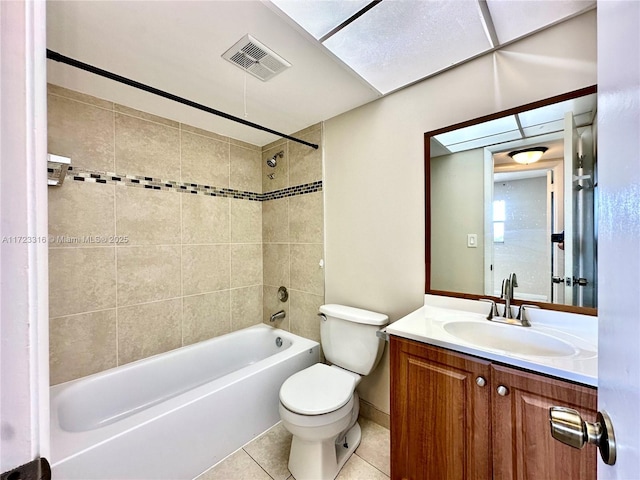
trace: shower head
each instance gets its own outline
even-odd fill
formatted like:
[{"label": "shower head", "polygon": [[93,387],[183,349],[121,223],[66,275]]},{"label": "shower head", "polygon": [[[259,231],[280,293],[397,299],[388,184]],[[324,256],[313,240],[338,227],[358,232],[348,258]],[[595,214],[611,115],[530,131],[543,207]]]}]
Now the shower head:
[{"label": "shower head", "polygon": [[282,158],[284,153],[283,151],[280,151],[266,161],[267,165],[272,168],[275,168],[277,164],[277,157]]}]

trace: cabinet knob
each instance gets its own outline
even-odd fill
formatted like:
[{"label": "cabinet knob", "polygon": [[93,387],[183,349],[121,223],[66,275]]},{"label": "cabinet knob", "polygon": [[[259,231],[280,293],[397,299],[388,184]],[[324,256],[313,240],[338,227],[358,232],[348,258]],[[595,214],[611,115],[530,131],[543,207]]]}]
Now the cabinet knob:
[{"label": "cabinet knob", "polygon": [[497,387],[497,391],[498,395],[503,396],[504,396],[508,395],[509,391],[508,388],[502,385],[501,385]]},{"label": "cabinet knob", "polygon": [[478,376],[475,381],[478,386],[483,387],[486,385],[486,380],[482,376]]}]

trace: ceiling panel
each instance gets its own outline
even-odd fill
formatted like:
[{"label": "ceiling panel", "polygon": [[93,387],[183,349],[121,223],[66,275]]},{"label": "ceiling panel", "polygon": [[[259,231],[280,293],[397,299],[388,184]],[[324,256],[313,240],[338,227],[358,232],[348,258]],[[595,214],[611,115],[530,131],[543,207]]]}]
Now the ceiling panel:
[{"label": "ceiling panel", "polygon": [[556,132],[563,131],[564,127],[564,119],[556,120],[555,121],[538,124],[531,126],[523,126],[523,131],[526,137],[532,137],[544,134]]},{"label": "ceiling panel", "polygon": [[341,23],[355,14],[370,2],[370,0],[325,0],[321,1],[313,0],[271,0],[275,5],[316,38],[319,39]]},{"label": "ceiling panel", "polygon": [[425,77],[491,48],[482,23],[480,10],[477,2],[463,1],[437,1],[408,0],[404,1],[383,1],[323,43],[331,51],[383,94]]},{"label": "ceiling panel", "polygon": [[452,153],[463,151],[494,145],[510,141],[519,140],[523,138],[519,130],[514,130],[501,133],[495,135],[489,136],[454,144],[447,147]]},{"label": "ceiling panel", "polygon": [[557,103],[524,112],[518,114],[522,127],[529,127],[559,120],[563,120],[566,112],[573,112],[575,116],[592,113],[596,108],[596,94],[593,94]]},{"label": "ceiling panel", "polygon": [[518,126],[514,116],[508,116],[478,124],[437,135],[435,138],[443,145],[447,146],[472,140],[479,139],[499,134],[503,132],[517,130]]},{"label": "ceiling panel", "polygon": [[500,44],[508,42],[594,6],[596,2],[592,0],[524,0],[516,1],[494,0],[486,0]]}]

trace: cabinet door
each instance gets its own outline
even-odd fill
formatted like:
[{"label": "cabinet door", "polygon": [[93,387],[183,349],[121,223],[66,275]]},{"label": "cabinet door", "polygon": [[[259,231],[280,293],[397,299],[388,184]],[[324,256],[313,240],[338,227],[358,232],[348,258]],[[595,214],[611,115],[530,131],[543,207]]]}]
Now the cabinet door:
[{"label": "cabinet door", "polygon": [[[554,405],[565,406],[576,409],[587,419],[595,419],[597,407],[597,393],[596,389],[570,383],[498,365],[492,365],[493,470],[494,479],[550,480],[565,479],[596,480],[596,448],[588,446],[581,450],[575,449],[553,439],[550,433],[549,416],[549,408]],[[497,394],[497,390],[501,386],[508,388],[504,395]]]},{"label": "cabinet door", "polygon": [[[491,479],[491,474],[489,362],[391,336],[391,478],[396,479]],[[480,376],[486,381],[486,386],[479,386],[475,381]]]}]

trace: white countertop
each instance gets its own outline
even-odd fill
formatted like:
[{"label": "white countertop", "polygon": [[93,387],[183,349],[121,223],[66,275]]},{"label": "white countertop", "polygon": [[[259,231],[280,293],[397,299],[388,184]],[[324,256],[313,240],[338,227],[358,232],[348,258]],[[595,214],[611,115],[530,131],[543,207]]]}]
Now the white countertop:
[{"label": "white countertop", "polygon": [[598,366],[597,351],[597,317],[546,310],[531,309],[527,311],[532,327],[505,325],[505,328],[530,329],[562,340],[576,346],[576,354],[566,356],[544,356],[524,355],[514,351],[507,351],[483,347],[463,340],[448,333],[443,326],[448,322],[462,320],[469,322],[489,322],[486,318],[489,308],[489,304],[478,301],[425,295],[425,306],[389,325],[386,330],[389,334],[441,347],[509,365],[596,387]]}]

